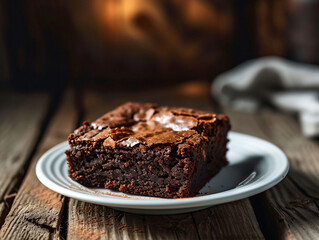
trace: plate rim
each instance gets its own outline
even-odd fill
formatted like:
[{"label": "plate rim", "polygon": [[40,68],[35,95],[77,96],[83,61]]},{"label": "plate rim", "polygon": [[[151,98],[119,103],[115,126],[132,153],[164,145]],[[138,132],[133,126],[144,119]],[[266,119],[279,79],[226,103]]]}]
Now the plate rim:
[{"label": "plate rim", "polygon": [[55,183],[45,175],[41,168],[45,163],[46,158],[60,148],[68,144],[67,140],[56,145],[45,152],[39,159],[36,165],[35,171],[37,177],[42,184],[53,191],[68,197],[83,201],[106,206],[135,209],[170,209],[189,208],[209,206],[230,202],[246,198],[262,192],[274,186],[284,179],[289,170],[289,162],[287,157],[279,147],[270,142],[260,138],[246,134],[230,131],[228,135],[233,135],[238,137],[249,138],[267,145],[277,152],[276,155],[280,155],[281,163],[275,173],[277,174],[272,174],[262,181],[254,182],[250,184],[237,188],[230,189],[222,192],[206,195],[188,198],[168,199],[163,198],[141,199],[134,199],[122,197],[111,198],[106,195],[87,193],[89,192],[80,192],[68,189]]}]

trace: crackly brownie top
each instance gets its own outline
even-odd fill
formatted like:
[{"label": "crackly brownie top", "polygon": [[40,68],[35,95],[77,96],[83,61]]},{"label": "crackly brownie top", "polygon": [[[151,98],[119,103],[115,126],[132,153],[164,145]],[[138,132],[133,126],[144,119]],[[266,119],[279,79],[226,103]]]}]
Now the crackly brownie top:
[{"label": "crackly brownie top", "polygon": [[176,108],[156,105],[158,104],[129,102],[107,113],[91,123],[84,122],[82,126],[74,131],[69,137],[70,145],[75,145],[89,141],[98,142],[103,141],[104,147],[116,147],[114,146],[130,147],[139,144],[150,146],[154,144],[178,142],[187,141],[194,144],[199,143],[202,138],[207,138],[206,133],[212,131],[212,126],[218,122],[228,122],[228,117],[224,115],[205,112],[187,108]]}]

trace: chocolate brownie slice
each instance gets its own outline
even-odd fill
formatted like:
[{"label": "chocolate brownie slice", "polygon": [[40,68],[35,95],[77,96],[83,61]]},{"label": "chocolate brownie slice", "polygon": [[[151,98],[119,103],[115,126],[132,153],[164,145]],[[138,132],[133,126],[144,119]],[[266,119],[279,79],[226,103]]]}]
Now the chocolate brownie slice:
[{"label": "chocolate brownie slice", "polygon": [[66,151],[69,168],[69,176],[74,180],[87,187],[94,187],[105,188],[133,194],[169,198],[178,198],[191,197],[197,194],[202,187],[228,163],[225,157],[226,152],[227,136],[230,126],[228,117],[224,115],[205,112],[192,109],[167,107],[148,103],[135,103],[129,102],[102,116],[92,123],[84,122],[82,126],[69,135],[68,139],[70,146],[70,150]]}]

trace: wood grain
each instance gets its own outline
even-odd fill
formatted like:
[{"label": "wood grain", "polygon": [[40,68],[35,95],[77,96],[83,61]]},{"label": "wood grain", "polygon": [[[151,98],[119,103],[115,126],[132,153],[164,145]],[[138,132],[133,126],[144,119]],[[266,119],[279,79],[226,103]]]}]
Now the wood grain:
[{"label": "wood grain", "polygon": [[[73,130],[77,121],[77,113],[73,105],[72,94],[68,93],[61,104],[57,112],[53,118],[35,155],[32,160],[32,163],[14,201],[11,209],[5,220],[0,232],[0,239],[58,239],[60,227],[61,217],[64,201],[64,197],[50,190],[40,183],[36,177],[34,168],[39,157],[47,150],[56,144],[66,140],[69,132]],[[28,143],[28,139],[24,141]]]},{"label": "wood grain", "polygon": [[1,134],[0,143],[0,165],[1,163],[0,174],[0,226],[1,226],[15,196],[14,194],[15,190],[23,175],[28,161],[40,134],[42,122],[46,115],[46,107],[48,106],[49,96],[46,94],[45,94],[0,93],[0,130]]},{"label": "wood grain", "polygon": [[297,239],[319,239],[319,197],[319,164],[318,160],[319,154],[319,143],[315,140],[308,139],[301,135],[300,129],[297,121],[290,116],[279,114],[265,113],[260,116],[265,127],[265,131],[271,140],[285,151],[290,161],[291,167],[287,180],[277,187],[279,188],[274,188],[267,192],[266,197],[269,201],[270,205],[275,210],[274,215],[284,219],[289,227],[286,231],[285,228],[279,227],[278,229],[281,235],[288,239],[293,237]]},{"label": "wood grain", "polygon": [[87,203],[72,199],[70,199],[69,210],[69,218],[68,239],[143,239],[142,236],[145,236],[145,231],[143,225],[143,217],[138,216],[134,217],[134,221],[129,223],[127,221],[127,214],[105,207],[97,205]]},{"label": "wood grain", "polygon": [[[249,200],[245,200],[213,207],[202,211],[191,214],[186,214],[161,216],[135,215],[121,212],[105,207],[84,203],[71,199],[69,205],[69,214],[68,239],[107,239],[111,236],[112,239],[220,239],[264,239],[251,206]],[[136,92],[118,93],[114,92],[104,93],[93,91],[87,91],[84,96],[85,119],[92,121],[101,115],[126,101],[147,101],[170,105],[190,107],[206,110],[213,110],[209,100],[208,86],[194,83],[190,83],[168,90],[156,90],[140,93]]]},{"label": "wood grain", "polygon": [[236,113],[226,109],[232,120],[233,130],[248,133],[263,138],[272,142],[282,148],[289,158],[291,168],[286,179],[276,186],[258,197],[255,207],[260,208],[264,208],[262,217],[264,222],[268,221],[272,224],[271,228],[276,228],[277,238],[284,239],[319,239],[319,211],[318,207],[319,185],[318,177],[319,167],[318,157],[319,155],[319,145],[318,141],[305,138],[301,134],[299,126],[297,122],[292,116],[273,112],[266,112],[256,115]]},{"label": "wood grain", "polygon": [[264,239],[264,238],[261,232],[252,207],[250,203],[249,199],[242,200],[226,204],[218,205],[205,210],[193,213],[194,218],[196,223],[200,239]]}]

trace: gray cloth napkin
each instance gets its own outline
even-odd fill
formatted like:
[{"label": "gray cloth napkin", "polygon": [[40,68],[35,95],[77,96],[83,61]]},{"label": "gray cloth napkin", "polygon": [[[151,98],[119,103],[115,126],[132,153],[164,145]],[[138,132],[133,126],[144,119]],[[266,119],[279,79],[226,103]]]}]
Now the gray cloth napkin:
[{"label": "gray cloth napkin", "polygon": [[214,81],[212,85],[212,94],[217,97],[221,104],[229,106],[236,110],[254,112],[266,104],[270,104],[278,108],[286,111],[297,112],[300,118],[301,128],[304,135],[310,137],[319,136],[319,66],[296,63],[276,57],[265,57],[244,63],[233,69],[218,76]]}]

